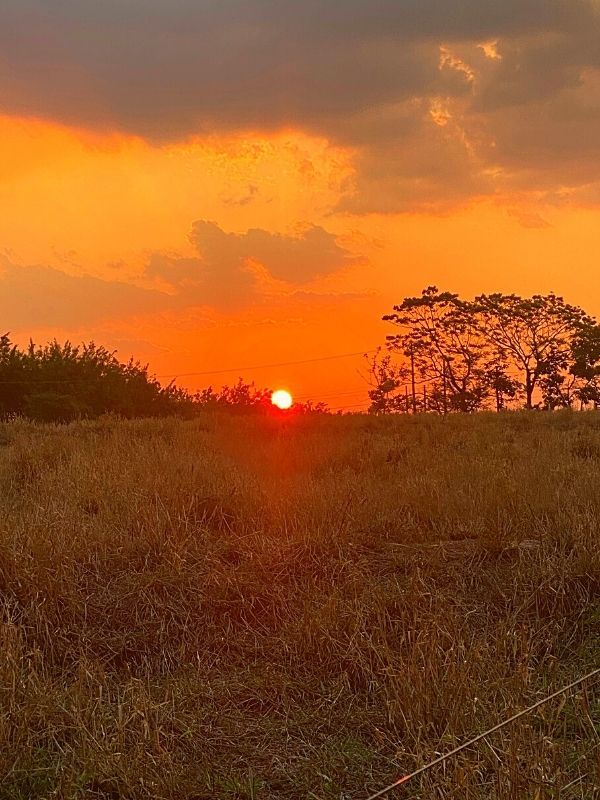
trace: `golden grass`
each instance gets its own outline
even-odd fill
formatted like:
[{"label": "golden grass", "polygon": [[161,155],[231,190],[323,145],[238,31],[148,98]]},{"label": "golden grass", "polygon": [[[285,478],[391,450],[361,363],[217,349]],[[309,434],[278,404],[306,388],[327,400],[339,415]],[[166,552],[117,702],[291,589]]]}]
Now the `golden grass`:
[{"label": "golden grass", "polygon": [[[359,799],[600,663],[600,414],[533,413],[432,418],[321,417],[289,419],[207,417],[194,421],[101,421],[58,427],[13,423],[0,427],[0,798],[257,798]],[[592,687],[552,704],[392,795],[413,798],[592,798],[599,783],[600,691]]]}]

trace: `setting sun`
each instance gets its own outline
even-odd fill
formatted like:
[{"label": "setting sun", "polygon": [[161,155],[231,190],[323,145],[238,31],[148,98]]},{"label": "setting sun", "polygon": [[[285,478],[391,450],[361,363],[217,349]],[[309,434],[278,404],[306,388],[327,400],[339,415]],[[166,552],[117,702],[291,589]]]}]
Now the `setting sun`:
[{"label": "setting sun", "polygon": [[271,400],[273,404],[280,409],[285,410],[290,408],[293,402],[293,398],[289,392],[285,390],[278,390],[273,392]]}]

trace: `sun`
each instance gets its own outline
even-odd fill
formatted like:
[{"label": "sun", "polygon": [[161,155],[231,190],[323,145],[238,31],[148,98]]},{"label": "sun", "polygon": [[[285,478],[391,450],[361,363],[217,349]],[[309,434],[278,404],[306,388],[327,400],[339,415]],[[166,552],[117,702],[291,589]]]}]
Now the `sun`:
[{"label": "sun", "polygon": [[293,399],[290,393],[285,390],[281,389],[273,392],[271,398],[272,404],[280,409],[284,410],[289,409],[292,405]]}]

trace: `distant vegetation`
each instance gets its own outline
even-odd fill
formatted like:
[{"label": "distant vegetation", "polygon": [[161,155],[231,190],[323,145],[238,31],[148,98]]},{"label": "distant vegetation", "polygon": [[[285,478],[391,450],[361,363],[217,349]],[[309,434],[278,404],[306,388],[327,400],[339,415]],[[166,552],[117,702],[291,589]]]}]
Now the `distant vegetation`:
[{"label": "distant vegetation", "polygon": [[[512,294],[482,294],[469,301],[430,285],[418,297],[407,297],[382,319],[395,327],[396,332],[387,336],[386,346],[368,359],[368,396],[371,414],[434,412],[440,414],[525,408],[543,410],[600,408],[600,324],[582,309],[553,294],[522,297]],[[210,386],[193,393],[172,383],[162,384],[138,360],[120,361],[115,353],[93,343],[78,345],[57,342],[20,349],[5,335],[0,337],[0,419],[23,417],[37,421],[66,422],[111,414],[126,418],[175,416],[190,417],[205,410],[239,413],[276,413],[271,402],[272,391],[242,380],[216,389]],[[294,404],[291,413],[329,413],[327,403],[308,401]]]},{"label": "distant vegetation", "polygon": [[[507,414],[387,416],[298,416],[286,425],[267,415],[200,414],[196,420],[82,420],[62,429],[18,421],[0,426],[0,800],[183,800],[363,800],[372,792],[598,666],[600,639],[600,414]],[[389,796],[489,800],[597,798],[600,686],[590,687],[556,700]]]},{"label": "distant vegetation", "polygon": [[498,293],[480,295],[469,301],[461,299],[459,295],[429,287],[418,297],[407,297],[382,319],[392,323],[399,331],[387,337],[387,352],[379,352],[370,362],[371,389],[369,393],[372,413],[435,411],[439,413],[469,412],[492,408],[498,411],[518,407],[546,409],[600,407],[600,325],[581,308],[566,303],[563,298],[553,294],[523,297]]},{"label": "distant vegetation", "polygon": [[[8,335],[0,336],[0,419],[20,417],[46,422],[66,422],[78,419],[93,419],[107,413],[127,418],[175,416],[188,417],[207,409],[246,413],[273,412],[270,390],[258,388],[240,379],[233,385],[214,390],[211,386],[193,394],[171,383],[164,386],[148,372],[148,368],[136,361],[120,362],[115,353],[93,343],[75,346],[68,342],[62,344],[55,341],[40,347],[32,343],[24,350],[11,342]],[[294,404],[294,413],[323,412],[325,404],[309,402]]]}]

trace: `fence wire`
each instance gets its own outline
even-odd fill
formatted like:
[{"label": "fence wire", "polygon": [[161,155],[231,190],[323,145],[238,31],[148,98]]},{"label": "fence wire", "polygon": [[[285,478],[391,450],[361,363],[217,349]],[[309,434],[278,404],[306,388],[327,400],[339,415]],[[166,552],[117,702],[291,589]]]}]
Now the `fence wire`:
[{"label": "fence wire", "polygon": [[[483,797],[501,800],[600,800],[600,668],[597,668],[422,766],[402,776],[387,786],[368,796],[367,800],[376,800],[397,790],[396,798],[456,798],[478,800]],[[555,709],[550,703],[558,700]]]}]

